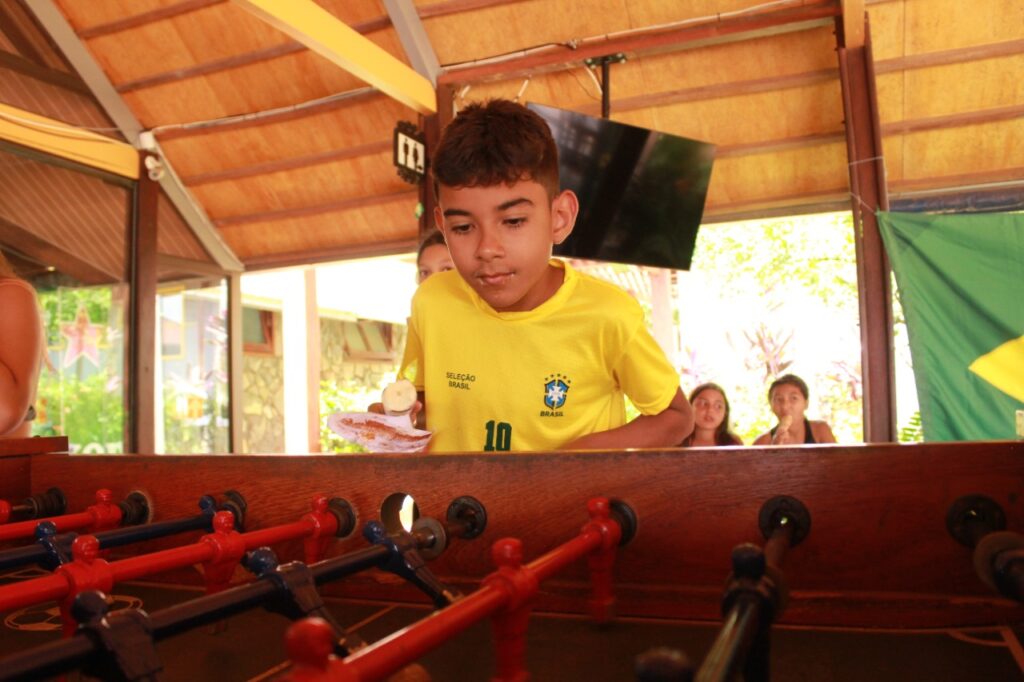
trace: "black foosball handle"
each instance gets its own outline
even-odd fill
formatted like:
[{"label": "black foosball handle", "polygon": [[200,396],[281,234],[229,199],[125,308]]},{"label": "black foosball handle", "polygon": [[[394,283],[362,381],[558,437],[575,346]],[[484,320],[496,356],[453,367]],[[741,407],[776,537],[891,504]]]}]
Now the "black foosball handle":
[{"label": "black foosball handle", "polygon": [[1020,602],[1024,602],[1024,535],[1006,530],[1006,516],[1001,506],[992,499],[983,495],[967,495],[956,499],[947,511],[946,524],[948,532],[959,543],[974,550],[972,559],[975,572],[984,583],[1005,597]]}]

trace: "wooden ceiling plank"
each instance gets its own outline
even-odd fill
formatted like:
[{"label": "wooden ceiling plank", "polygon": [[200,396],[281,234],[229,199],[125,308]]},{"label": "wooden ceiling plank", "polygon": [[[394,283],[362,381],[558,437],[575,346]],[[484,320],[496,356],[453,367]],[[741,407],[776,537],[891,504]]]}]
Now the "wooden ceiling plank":
[{"label": "wooden ceiling plank", "polygon": [[168,19],[226,2],[226,0],[185,0],[176,4],[163,7],[102,24],[81,29],[76,33],[81,39],[86,40],[143,26],[147,24]]},{"label": "wooden ceiling plank", "polygon": [[81,78],[76,75],[41,65],[24,57],[0,50],[0,68],[7,68],[35,79],[44,82],[75,92],[91,95],[91,91]]},{"label": "wooden ceiling plank", "polygon": [[413,189],[381,195],[375,195],[342,200],[311,206],[303,206],[278,210],[233,216],[229,216],[215,220],[217,227],[229,227],[255,223],[282,220],[293,218],[314,216],[329,213],[360,209],[398,201],[418,199],[418,192]]},{"label": "wooden ceiling plank", "polygon": [[778,32],[781,27],[811,28],[830,24],[839,13],[839,8],[835,0],[818,0],[795,7],[759,10],[739,17],[723,19],[711,19],[706,22],[655,32],[648,32],[626,36],[588,40],[574,47],[557,46],[528,55],[481,65],[468,64],[464,67],[446,66],[446,71],[438,79],[438,84],[460,84],[517,78],[562,68],[570,64],[615,53],[643,54],[654,50],[677,49],[749,39]]},{"label": "wooden ceiling plank", "polygon": [[[810,72],[728,83],[723,83],[612,100],[612,109],[618,113],[687,102],[800,87],[838,78],[838,69],[824,69]],[[1024,52],[1024,39],[986,45],[882,60],[876,63],[876,73],[888,73],[1016,55]],[[600,110],[600,104],[588,104],[575,109],[581,113],[596,115]]]},{"label": "wooden ceiling plank", "polygon": [[364,244],[354,244],[338,247],[317,249],[312,251],[268,254],[246,258],[247,271],[298,266],[318,263],[339,261],[408,253],[416,250],[418,240],[414,238],[394,240]]},{"label": "wooden ceiling plank", "polygon": [[184,124],[177,126],[164,126],[155,132],[161,140],[167,140],[239,129],[274,124],[335,110],[342,107],[360,103],[372,98],[383,97],[382,93],[372,87],[365,87],[325,99],[310,106],[287,108],[274,112],[239,116],[203,124]]},{"label": "wooden ceiling plank", "polygon": [[915,179],[905,179],[891,183],[891,194],[904,197],[946,192],[954,190],[975,190],[1024,186],[1024,167],[1014,167],[1001,169]]},{"label": "wooden ceiling plank", "polygon": [[186,185],[193,187],[200,185],[230,180],[234,180],[292,170],[373,154],[377,154],[391,149],[393,145],[392,139],[381,141],[299,157],[278,160],[246,167],[234,168],[188,176],[181,178]]},{"label": "wooden ceiling plank", "polygon": [[186,68],[162,72],[116,85],[115,89],[122,94],[186,79],[213,74],[223,71],[246,66],[282,57],[304,51],[306,47],[292,40],[283,44],[260,50],[209,62]]},{"label": "wooden ceiling plank", "polygon": [[[296,41],[289,41],[269,48],[248,52],[186,68],[157,73],[152,75],[119,84],[115,88],[121,94],[185,79],[210,75],[228,70],[240,68],[267,61],[284,57],[307,50],[307,47]],[[389,18],[385,16],[353,24],[350,28],[364,35],[385,28],[391,24]]]},{"label": "wooden ceiling plank", "polygon": [[905,56],[878,61],[875,65],[876,74],[882,74],[908,70],[955,64],[1016,55],[1024,53],[1024,39],[981,45]]},{"label": "wooden ceiling plank", "polygon": [[[25,0],[29,9],[81,76],[108,115],[125,137],[141,148],[140,135],[142,127],[110,82],[102,69],[74,31],[64,16],[51,0]],[[222,239],[203,210],[188,193],[163,154],[165,171],[159,182],[163,190],[209,255],[225,270],[238,271],[244,269],[241,262]]]},{"label": "wooden ceiling plank", "polygon": [[435,114],[436,102],[433,84],[377,45],[340,21],[310,0],[292,0],[286,4],[278,3],[273,0],[232,0],[237,4],[357,77],[422,114]]},{"label": "wooden ceiling plank", "polygon": [[886,135],[905,134],[919,131],[961,127],[1024,118],[1024,105],[1016,105],[975,111],[961,112],[955,114],[897,122],[891,122],[881,126],[882,133]]},{"label": "wooden ceiling plank", "polygon": [[[183,79],[209,75],[223,71],[242,67],[290,55],[308,49],[298,41],[289,41],[280,45],[186,68],[168,71],[122,83],[116,86],[117,92],[124,93],[155,86]],[[419,16],[423,19],[526,1],[527,0],[453,0],[418,8]],[[364,35],[385,29],[392,25],[391,17],[384,15],[356,23],[349,26],[354,30]],[[87,37],[80,33],[80,37]]]},{"label": "wooden ceiling plank", "polygon": [[530,0],[447,0],[427,5],[421,5],[416,8],[421,19],[426,19],[492,8],[529,1]]},{"label": "wooden ceiling plank", "polygon": [[825,144],[829,144],[843,141],[845,137],[844,131],[838,129],[837,131],[796,136],[745,144],[737,144],[718,147],[715,152],[715,159],[745,156],[778,151],[803,148]]},{"label": "wooden ceiling plank", "polygon": [[86,285],[105,284],[120,281],[119,275],[106,272],[83,260],[15,223],[0,217],[0,240],[3,244],[44,265],[55,269],[76,279]]},{"label": "wooden ceiling plank", "polygon": [[159,253],[157,256],[157,268],[165,272],[186,273],[194,275],[211,275],[219,277],[224,277],[229,274],[215,264],[202,261]]},{"label": "wooden ceiling plank", "polygon": [[[721,98],[763,92],[802,87],[832,80],[838,80],[838,69],[831,68],[796,74],[701,86],[639,96],[612,100],[612,107],[616,113],[694,101]],[[581,113],[596,114],[600,113],[600,104],[589,104],[578,109]]]}]

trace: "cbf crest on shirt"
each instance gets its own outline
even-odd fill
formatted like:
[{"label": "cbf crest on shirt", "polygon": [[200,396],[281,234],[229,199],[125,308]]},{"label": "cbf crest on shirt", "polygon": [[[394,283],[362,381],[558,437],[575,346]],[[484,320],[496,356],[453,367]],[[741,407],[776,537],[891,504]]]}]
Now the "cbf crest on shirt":
[{"label": "cbf crest on shirt", "polygon": [[540,416],[544,417],[548,416],[557,417],[563,416],[561,409],[566,403],[570,386],[571,380],[561,374],[554,374],[545,378],[543,398],[543,403],[548,409],[542,410]]}]

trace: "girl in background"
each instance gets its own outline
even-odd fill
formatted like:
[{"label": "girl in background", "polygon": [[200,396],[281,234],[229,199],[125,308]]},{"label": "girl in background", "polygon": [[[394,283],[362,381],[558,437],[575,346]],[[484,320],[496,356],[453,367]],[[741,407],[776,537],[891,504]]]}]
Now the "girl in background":
[{"label": "girl in background", "polygon": [[805,413],[808,405],[809,391],[807,385],[799,376],[787,374],[778,378],[770,385],[768,395],[772,411],[779,419],[779,423],[768,432],[759,436],[752,445],[784,445],[827,443],[835,443],[836,440],[827,422],[807,420]]},{"label": "girl in background", "polygon": [[435,230],[425,237],[419,246],[417,258],[418,274],[417,283],[420,284],[431,275],[439,272],[452,270],[454,267],[442,234]]},{"label": "girl in background", "polygon": [[694,431],[681,442],[681,447],[706,447],[743,445],[742,440],[729,430],[730,407],[723,388],[714,383],[704,383],[695,388],[689,396],[694,413]]}]

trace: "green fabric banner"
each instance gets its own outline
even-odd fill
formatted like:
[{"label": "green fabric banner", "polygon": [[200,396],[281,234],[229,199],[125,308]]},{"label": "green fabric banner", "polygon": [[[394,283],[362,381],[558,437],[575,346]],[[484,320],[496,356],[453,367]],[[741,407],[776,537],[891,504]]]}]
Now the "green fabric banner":
[{"label": "green fabric banner", "polygon": [[907,325],[925,439],[930,441],[1016,439],[1016,412],[1024,409],[1024,214],[927,215],[878,212],[881,233],[892,264]]}]

